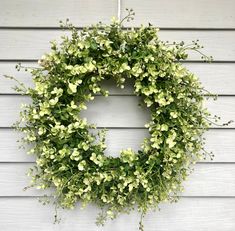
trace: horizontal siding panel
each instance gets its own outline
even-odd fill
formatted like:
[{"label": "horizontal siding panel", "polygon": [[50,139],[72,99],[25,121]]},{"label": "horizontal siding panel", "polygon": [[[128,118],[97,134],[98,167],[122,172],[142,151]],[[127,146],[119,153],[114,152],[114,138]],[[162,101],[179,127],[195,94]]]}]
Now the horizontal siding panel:
[{"label": "horizontal siding panel", "polygon": [[[144,125],[149,119],[149,113],[147,113],[147,108],[145,108],[138,106],[139,101],[138,97],[132,96],[111,96],[106,98],[101,96],[97,96],[95,100],[87,105],[88,109],[82,112],[81,116],[86,117],[90,123],[94,123],[101,127],[144,127]],[[0,95],[0,127],[8,127],[12,125],[17,119],[19,114],[21,104],[29,102],[29,98],[24,96],[16,95]],[[220,123],[228,122],[230,120],[235,120],[235,97],[229,96],[221,96],[215,101],[211,99],[206,102],[208,108],[211,113],[221,117]],[[229,127],[235,127],[235,123],[231,123]]]},{"label": "horizontal siding panel", "polygon": [[[234,0],[216,1],[216,5],[213,0],[200,0],[196,1],[192,0],[177,0],[173,1],[167,0],[152,0],[138,1],[138,3],[134,0],[126,0],[121,3],[122,9],[122,17],[126,16],[125,7],[133,8],[136,13],[135,19],[131,25],[139,26],[141,23],[146,24],[149,22],[159,27],[172,28],[234,28],[235,22],[234,12],[235,10],[235,5]],[[5,10],[1,13],[0,25],[6,27],[57,27],[60,19],[64,20],[68,18],[77,26],[83,26],[100,21],[104,22],[108,22],[111,17],[117,14],[117,0],[112,0],[108,1],[102,0],[94,1],[78,0],[80,1],[72,0],[66,1],[66,8],[63,0],[57,0],[56,5],[51,1],[43,0],[38,0],[33,2],[29,0],[12,1],[2,0],[1,3],[1,8]]]},{"label": "horizontal siding panel", "polygon": [[[201,164],[203,163],[195,165],[195,170],[189,178],[185,183],[185,192],[181,195],[186,196],[235,196],[235,182],[234,178],[235,172],[235,164]],[[0,163],[0,196],[39,196],[45,194],[45,191],[33,188],[23,191],[23,188],[29,185],[30,178],[26,176],[26,173],[33,164],[25,163]]]},{"label": "horizontal siding panel", "polygon": [[[208,55],[212,55],[214,59],[214,60],[223,61],[234,61],[235,59],[235,47],[231,44],[234,44],[235,40],[235,31],[173,31],[167,30],[169,31],[163,31],[159,33],[160,40],[161,39],[165,41],[174,41],[179,42],[183,40],[184,41],[189,44],[193,40],[199,39],[199,43],[205,47],[202,51],[204,53]],[[189,60],[199,60],[201,56],[201,55],[198,54],[194,52],[190,52]]]},{"label": "horizontal siding panel", "polygon": [[235,94],[235,64],[214,63],[208,64],[188,63],[184,65],[191,71],[197,75],[202,83],[202,86],[209,91],[213,93],[222,95],[225,94],[229,95]]},{"label": "horizontal siding panel", "polygon": [[[138,107],[138,98],[133,96],[111,96],[107,98],[97,96],[94,104],[88,105],[89,110],[85,111],[82,116],[84,117],[88,117],[91,123],[97,123],[98,126],[119,127],[143,127],[148,120],[148,115],[145,108]],[[29,102],[29,98],[20,96],[6,96],[2,95],[0,98],[0,127],[6,127],[11,126],[18,117],[20,109],[20,104],[24,102]],[[122,97],[126,97],[124,101]],[[132,119],[130,122],[130,117]]]},{"label": "horizontal siding panel", "polygon": [[[209,0],[200,0],[196,1],[192,0],[152,0],[138,1],[137,5],[135,0],[124,0],[122,6],[122,17],[126,15],[125,8],[133,8],[136,14],[135,19],[130,25],[138,26],[140,24],[146,24],[150,22],[154,25],[159,27],[170,28],[235,28],[235,17],[234,13],[235,9],[235,2],[232,0],[219,1]],[[129,26],[131,23],[127,23],[124,25]]]},{"label": "horizontal siding panel", "polygon": [[212,151],[215,156],[214,160],[212,161],[217,162],[235,162],[235,141],[234,143],[235,137],[235,130],[231,129],[212,129],[205,133],[206,143],[204,148],[208,151]]},{"label": "horizontal siding panel", "polygon": [[[16,93],[13,87],[17,85],[18,84],[14,81],[3,77],[5,76],[3,75],[8,75],[13,76],[18,80],[23,83],[28,87],[33,87],[32,78],[30,74],[30,73],[23,71],[17,71],[15,67],[18,63],[16,62],[12,62],[8,63],[4,62],[0,62],[0,93],[3,94],[3,93],[8,94]],[[23,66],[28,66],[32,67],[33,66],[37,66],[36,63],[29,63],[25,62],[27,63],[22,63]]]},{"label": "horizontal siding panel", "polygon": [[[213,63],[209,64],[205,63],[185,63],[184,65],[191,71],[197,75],[205,88],[211,92],[222,95],[228,95],[235,94],[235,64],[227,63]],[[26,72],[22,71],[18,72],[15,68],[16,63],[10,62],[0,62],[0,76],[5,74],[15,76],[18,80],[22,82],[27,86],[33,87],[30,74]],[[104,83],[104,87],[109,89],[110,94],[132,94],[133,92],[132,83],[128,80],[124,89],[117,88],[113,81],[109,80]],[[15,82],[11,80],[5,78],[1,78],[0,93],[14,93],[16,92],[11,88],[15,86]],[[37,64],[33,62],[27,63],[22,63],[23,66],[31,66],[31,67]]]},{"label": "horizontal siding panel", "polygon": [[[205,147],[207,151],[212,151],[215,155],[213,162],[235,162],[235,141],[235,129],[210,129],[205,135],[206,139],[206,143]],[[106,139],[107,148],[104,154],[118,157],[121,149],[131,148],[136,151],[140,149],[140,145],[144,138],[148,136],[148,132],[147,129],[111,129],[107,132]],[[0,129],[0,162],[31,162],[36,159],[32,156],[26,154],[28,149],[18,149],[19,145],[16,141],[20,139],[21,135],[13,130],[11,129]],[[208,158],[207,161],[211,162]]]},{"label": "horizontal siding panel", "polygon": [[[140,214],[133,210],[129,215],[121,215],[116,219],[112,221],[108,221],[103,227],[97,227],[95,224],[96,217],[99,210],[93,206],[89,206],[84,210],[77,209],[70,211],[65,210],[58,213],[62,220],[59,224],[53,225],[53,217],[54,211],[53,207],[48,205],[44,206],[38,203],[35,198],[0,198],[1,228],[5,231],[12,231],[17,227],[18,230],[27,231],[52,231],[56,230],[71,231],[83,230],[90,231],[96,230],[99,231],[118,231],[123,230],[134,231],[138,230],[138,223],[140,218]],[[162,211],[148,212],[144,219],[144,223],[146,231],[206,231],[210,230],[217,231],[231,231],[235,229],[235,215],[234,211],[235,205],[235,198],[182,198],[178,203],[170,204],[166,203],[160,206]]]},{"label": "horizontal siding panel", "polygon": [[1,14],[0,21],[0,25],[6,27],[59,27],[59,19],[64,21],[68,18],[77,26],[81,27],[89,25],[92,23],[96,23],[100,21],[105,22],[109,22],[112,16],[117,16],[117,0],[111,0],[107,1],[103,0],[95,0],[97,1],[89,0],[67,0],[66,3],[62,0],[57,0],[56,3],[52,1],[42,0],[37,0],[33,1],[29,0],[19,0],[15,1],[1,0],[1,8],[4,9]]},{"label": "horizontal siding panel", "polygon": [[[0,43],[5,45],[0,47],[0,59],[9,60],[13,59],[16,60],[24,60],[39,59],[43,54],[49,50],[49,40],[59,39],[60,35],[63,34],[60,30],[24,30],[26,29],[18,30],[13,30],[5,29],[0,31]],[[191,43],[192,39],[193,40],[199,39],[201,44],[205,46],[204,47],[203,52],[214,57],[214,60],[223,61],[235,61],[235,48],[233,45],[235,42],[235,31],[205,31],[201,30],[195,31],[187,31],[181,30],[175,31],[169,30],[167,31],[162,31],[158,34],[162,40],[175,41],[179,42],[183,40],[187,43]],[[200,60],[201,55],[195,52],[190,52],[190,60]]]}]

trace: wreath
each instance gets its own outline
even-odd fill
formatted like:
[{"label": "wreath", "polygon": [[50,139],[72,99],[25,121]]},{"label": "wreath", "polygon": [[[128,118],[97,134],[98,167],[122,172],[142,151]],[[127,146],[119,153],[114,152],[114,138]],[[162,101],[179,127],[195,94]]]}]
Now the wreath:
[{"label": "wreath", "polygon": [[[113,19],[110,25],[100,23],[78,31],[68,20],[62,24],[63,29],[71,31],[70,35],[62,36],[62,40],[59,44],[55,41],[51,42],[51,52],[43,56],[39,61],[39,67],[27,68],[17,64],[18,71],[23,68],[31,73],[35,87],[27,89],[21,82],[15,90],[31,97],[32,103],[26,106],[21,113],[21,119],[14,126],[25,133],[24,142],[34,145],[28,152],[36,156],[36,165],[29,171],[32,178],[32,185],[42,189],[53,188],[53,202],[56,207],[73,209],[77,202],[81,201],[83,207],[89,203],[95,203],[102,209],[97,219],[97,224],[103,224],[107,217],[112,219],[122,212],[128,212],[136,207],[141,213],[141,218],[150,208],[157,208],[160,202],[167,201],[176,201],[183,188],[182,183],[189,174],[194,163],[210,154],[203,149],[204,143],[202,135],[210,126],[209,118],[210,114],[203,105],[205,91],[197,77],[186,68],[180,61],[187,59],[189,50],[198,51],[206,62],[212,59],[200,52],[201,47],[196,40],[191,44],[162,42],[158,37],[158,29],[150,25],[137,28],[123,28],[122,23],[133,19],[133,10],[128,10],[127,16],[121,21]],[[144,106],[150,111],[151,117],[149,122],[145,126],[149,132],[149,136],[144,139],[140,150],[136,152],[130,148],[120,151],[120,157],[105,156],[105,129],[98,129],[81,116],[81,112],[87,108],[86,103],[94,99],[98,95],[108,96],[109,92],[102,85],[103,81],[113,78],[116,83],[117,87],[124,88],[126,79],[132,79],[134,83],[134,94],[139,97]],[[142,220],[139,229],[143,229]]]}]

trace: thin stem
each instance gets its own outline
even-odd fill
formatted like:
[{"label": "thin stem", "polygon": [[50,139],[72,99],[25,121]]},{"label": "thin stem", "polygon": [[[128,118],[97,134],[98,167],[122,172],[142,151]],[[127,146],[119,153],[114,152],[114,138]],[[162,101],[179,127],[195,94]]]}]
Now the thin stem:
[{"label": "thin stem", "polygon": [[125,20],[129,21],[135,19],[132,17],[136,14],[133,12],[133,9],[127,9],[126,7],[126,11],[128,12],[127,16],[126,16],[121,20],[119,24],[122,25],[122,24]]},{"label": "thin stem", "polygon": [[212,121],[205,117],[203,118],[212,124],[216,125],[217,126],[224,127],[222,126],[227,126],[235,121],[232,120],[229,120],[228,122],[221,124],[216,123]]},{"label": "thin stem", "polygon": [[27,90],[27,88],[23,85],[25,84],[21,82],[14,77],[12,76],[7,75],[3,75],[5,78],[16,81],[19,85],[25,89],[26,92]]},{"label": "thin stem", "polygon": [[144,231],[143,219],[145,214],[144,214],[143,210],[141,213],[139,225],[139,229],[140,231]]}]

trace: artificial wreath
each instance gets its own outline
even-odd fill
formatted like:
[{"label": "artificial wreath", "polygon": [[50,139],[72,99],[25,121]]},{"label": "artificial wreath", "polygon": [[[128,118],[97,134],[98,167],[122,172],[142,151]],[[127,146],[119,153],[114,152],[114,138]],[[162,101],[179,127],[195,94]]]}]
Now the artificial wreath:
[{"label": "artificial wreath", "polygon": [[[158,37],[158,29],[150,25],[137,28],[123,28],[123,21],[132,19],[134,14],[132,10],[128,10],[128,14],[122,21],[114,20],[109,26],[99,23],[90,27],[79,30],[67,21],[61,26],[65,29],[71,31],[71,35],[64,35],[61,43],[52,42],[50,53],[44,55],[39,61],[39,67],[25,68],[31,73],[35,87],[27,88],[22,84],[17,87],[17,91],[28,95],[32,101],[31,105],[26,105],[21,114],[21,120],[16,124],[17,128],[25,133],[24,141],[33,145],[29,152],[36,156],[36,164],[30,171],[32,178],[32,185],[42,189],[53,188],[53,202],[56,207],[73,209],[77,202],[81,201],[83,206],[89,203],[95,203],[102,209],[97,219],[97,224],[103,224],[107,217],[112,219],[122,212],[128,212],[136,206],[143,216],[149,209],[158,207],[159,203],[165,201],[176,201],[178,194],[183,188],[182,183],[190,172],[194,163],[209,154],[203,148],[204,142],[202,135],[208,128],[210,124],[209,119],[210,114],[203,105],[205,91],[196,76],[188,70],[180,61],[187,59],[189,50],[193,50],[202,54],[202,58],[209,62],[211,58],[200,52],[201,47],[196,40],[191,44],[162,42]],[[151,115],[150,121],[145,126],[149,132],[149,137],[145,138],[138,153],[129,148],[120,152],[120,157],[105,156],[105,129],[98,130],[95,125],[80,116],[81,112],[87,108],[86,103],[95,99],[97,93],[107,97],[110,93],[103,87],[102,82],[111,78],[116,82],[117,87],[124,88],[126,79],[132,79],[134,83],[134,92],[149,110]],[[141,221],[139,229],[143,229]],[[18,65],[18,70],[23,67]]]}]

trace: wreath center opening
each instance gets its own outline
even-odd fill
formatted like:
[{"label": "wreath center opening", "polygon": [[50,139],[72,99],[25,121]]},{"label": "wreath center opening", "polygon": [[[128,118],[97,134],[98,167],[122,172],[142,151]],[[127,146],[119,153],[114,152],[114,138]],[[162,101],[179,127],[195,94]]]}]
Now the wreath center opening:
[{"label": "wreath center opening", "polygon": [[98,131],[102,129],[106,129],[106,133],[105,140],[106,147],[104,153],[106,156],[119,157],[121,151],[126,150],[132,150],[136,152],[141,149],[141,145],[144,139],[149,136],[148,130],[145,128],[145,124],[150,121],[150,113],[148,109],[144,103],[141,97],[134,95],[134,82],[128,78],[123,89],[117,87],[115,81],[111,80],[103,80],[102,87],[109,92],[109,96],[105,97],[101,95],[96,95],[94,100],[90,102],[86,105],[88,109],[81,111],[81,116],[88,121],[96,125],[98,129]]}]

